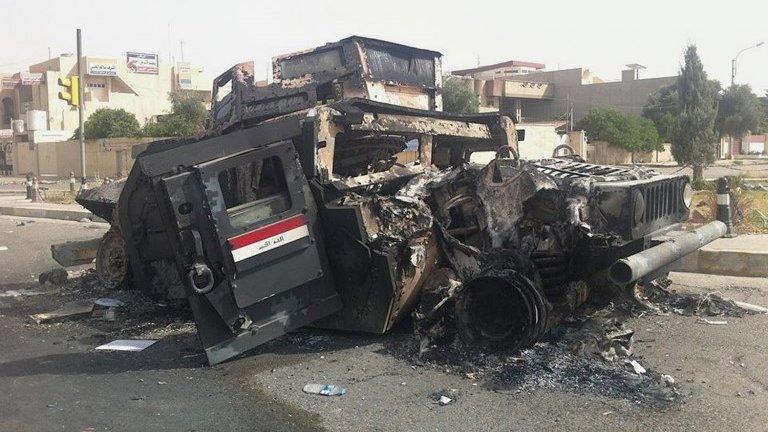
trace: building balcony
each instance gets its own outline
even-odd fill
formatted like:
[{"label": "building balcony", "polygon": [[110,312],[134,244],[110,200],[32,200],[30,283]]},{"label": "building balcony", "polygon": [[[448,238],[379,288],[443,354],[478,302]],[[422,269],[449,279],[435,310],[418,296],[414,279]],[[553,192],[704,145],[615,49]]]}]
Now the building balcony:
[{"label": "building balcony", "polygon": [[554,84],[546,82],[520,81],[516,80],[515,81],[496,78],[496,79],[484,81],[483,92],[486,97],[499,97],[510,98],[533,99],[552,99],[554,92]]}]

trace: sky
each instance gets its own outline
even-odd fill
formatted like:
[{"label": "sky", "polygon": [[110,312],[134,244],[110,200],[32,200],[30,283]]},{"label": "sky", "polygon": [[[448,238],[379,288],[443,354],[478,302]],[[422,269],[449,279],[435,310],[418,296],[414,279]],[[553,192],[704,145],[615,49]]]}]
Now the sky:
[{"label": "sky", "polygon": [[736,83],[749,84],[761,97],[768,89],[768,0],[713,2],[681,0],[609,1],[598,0],[517,2],[513,1],[420,1],[416,0],[358,1],[208,1],[134,0],[117,2],[76,0],[56,1],[0,0],[0,72],[16,72],[47,58],[49,47],[53,55],[75,51],[75,28],[82,28],[84,55],[123,59],[126,51],[157,53],[162,61],[181,59],[181,41],[185,60],[202,67],[211,79],[236,63],[249,60],[256,61],[256,79],[265,79],[272,56],[321,45],[352,35],[369,36],[442,52],[444,71],[473,67],[513,59],[545,63],[550,70],[578,67],[590,68],[605,80],[619,80],[623,65],[636,62],[647,67],[640,77],[677,75],[686,45],[696,44],[708,75],[726,85],[730,82],[731,59],[743,48],[765,41],[766,45],[744,52],[739,58]]}]

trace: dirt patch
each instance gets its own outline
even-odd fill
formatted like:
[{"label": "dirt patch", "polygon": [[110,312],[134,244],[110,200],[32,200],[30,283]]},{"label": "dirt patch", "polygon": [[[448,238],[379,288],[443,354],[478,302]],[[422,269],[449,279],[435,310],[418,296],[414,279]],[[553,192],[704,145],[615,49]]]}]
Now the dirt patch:
[{"label": "dirt patch", "polygon": [[[768,234],[768,191],[738,189],[732,193],[732,200],[734,211],[734,225],[738,233],[749,234]],[[699,190],[694,193],[690,217],[689,221],[696,223],[706,223],[716,219],[717,210],[716,193],[712,190]]]},{"label": "dirt patch", "polygon": [[75,203],[75,197],[68,191],[60,191],[48,190],[46,191],[41,191],[43,196],[43,200],[48,203],[61,204],[71,204]]}]

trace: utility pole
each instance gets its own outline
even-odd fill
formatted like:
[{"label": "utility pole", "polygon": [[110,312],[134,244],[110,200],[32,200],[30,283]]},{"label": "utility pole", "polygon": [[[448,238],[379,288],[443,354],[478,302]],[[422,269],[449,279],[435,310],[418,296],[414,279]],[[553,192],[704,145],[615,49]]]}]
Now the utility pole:
[{"label": "utility pole", "polygon": [[172,23],[168,22],[167,37],[168,35],[168,57],[166,61],[171,62],[172,57],[172,53],[171,34],[171,24]]},{"label": "utility pole", "polygon": [[750,49],[756,48],[765,44],[762,41],[761,42],[743,49],[738,52],[736,56],[732,59],[731,70],[731,86],[735,86],[735,77],[737,69],[737,63],[739,55],[746,51]]},{"label": "utility pole", "polygon": [[78,87],[78,94],[79,102],[78,106],[79,124],[80,157],[81,161],[82,184],[85,184],[86,174],[85,148],[84,129],[84,95],[83,88],[85,85],[84,74],[82,62],[82,52],[81,29],[77,29],[76,33],[77,41],[77,64],[78,76],[80,80],[80,84]]},{"label": "utility pole", "polygon": [[180,40],[180,50],[181,62],[184,62],[184,41],[182,40]]}]

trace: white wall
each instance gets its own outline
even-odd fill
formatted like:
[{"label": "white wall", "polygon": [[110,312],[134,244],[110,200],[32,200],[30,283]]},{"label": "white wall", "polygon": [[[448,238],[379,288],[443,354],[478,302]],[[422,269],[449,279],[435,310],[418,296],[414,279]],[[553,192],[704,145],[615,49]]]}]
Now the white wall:
[{"label": "white wall", "polygon": [[525,130],[525,139],[521,141],[518,136],[518,150],[522,159],[534,159],[547,158],[551,157],[554,149],[563,142],[560,135],[557,133],[553,124],[544,123],[538,124],[520,123],[515,125],[517,130],[521,129]]}]

